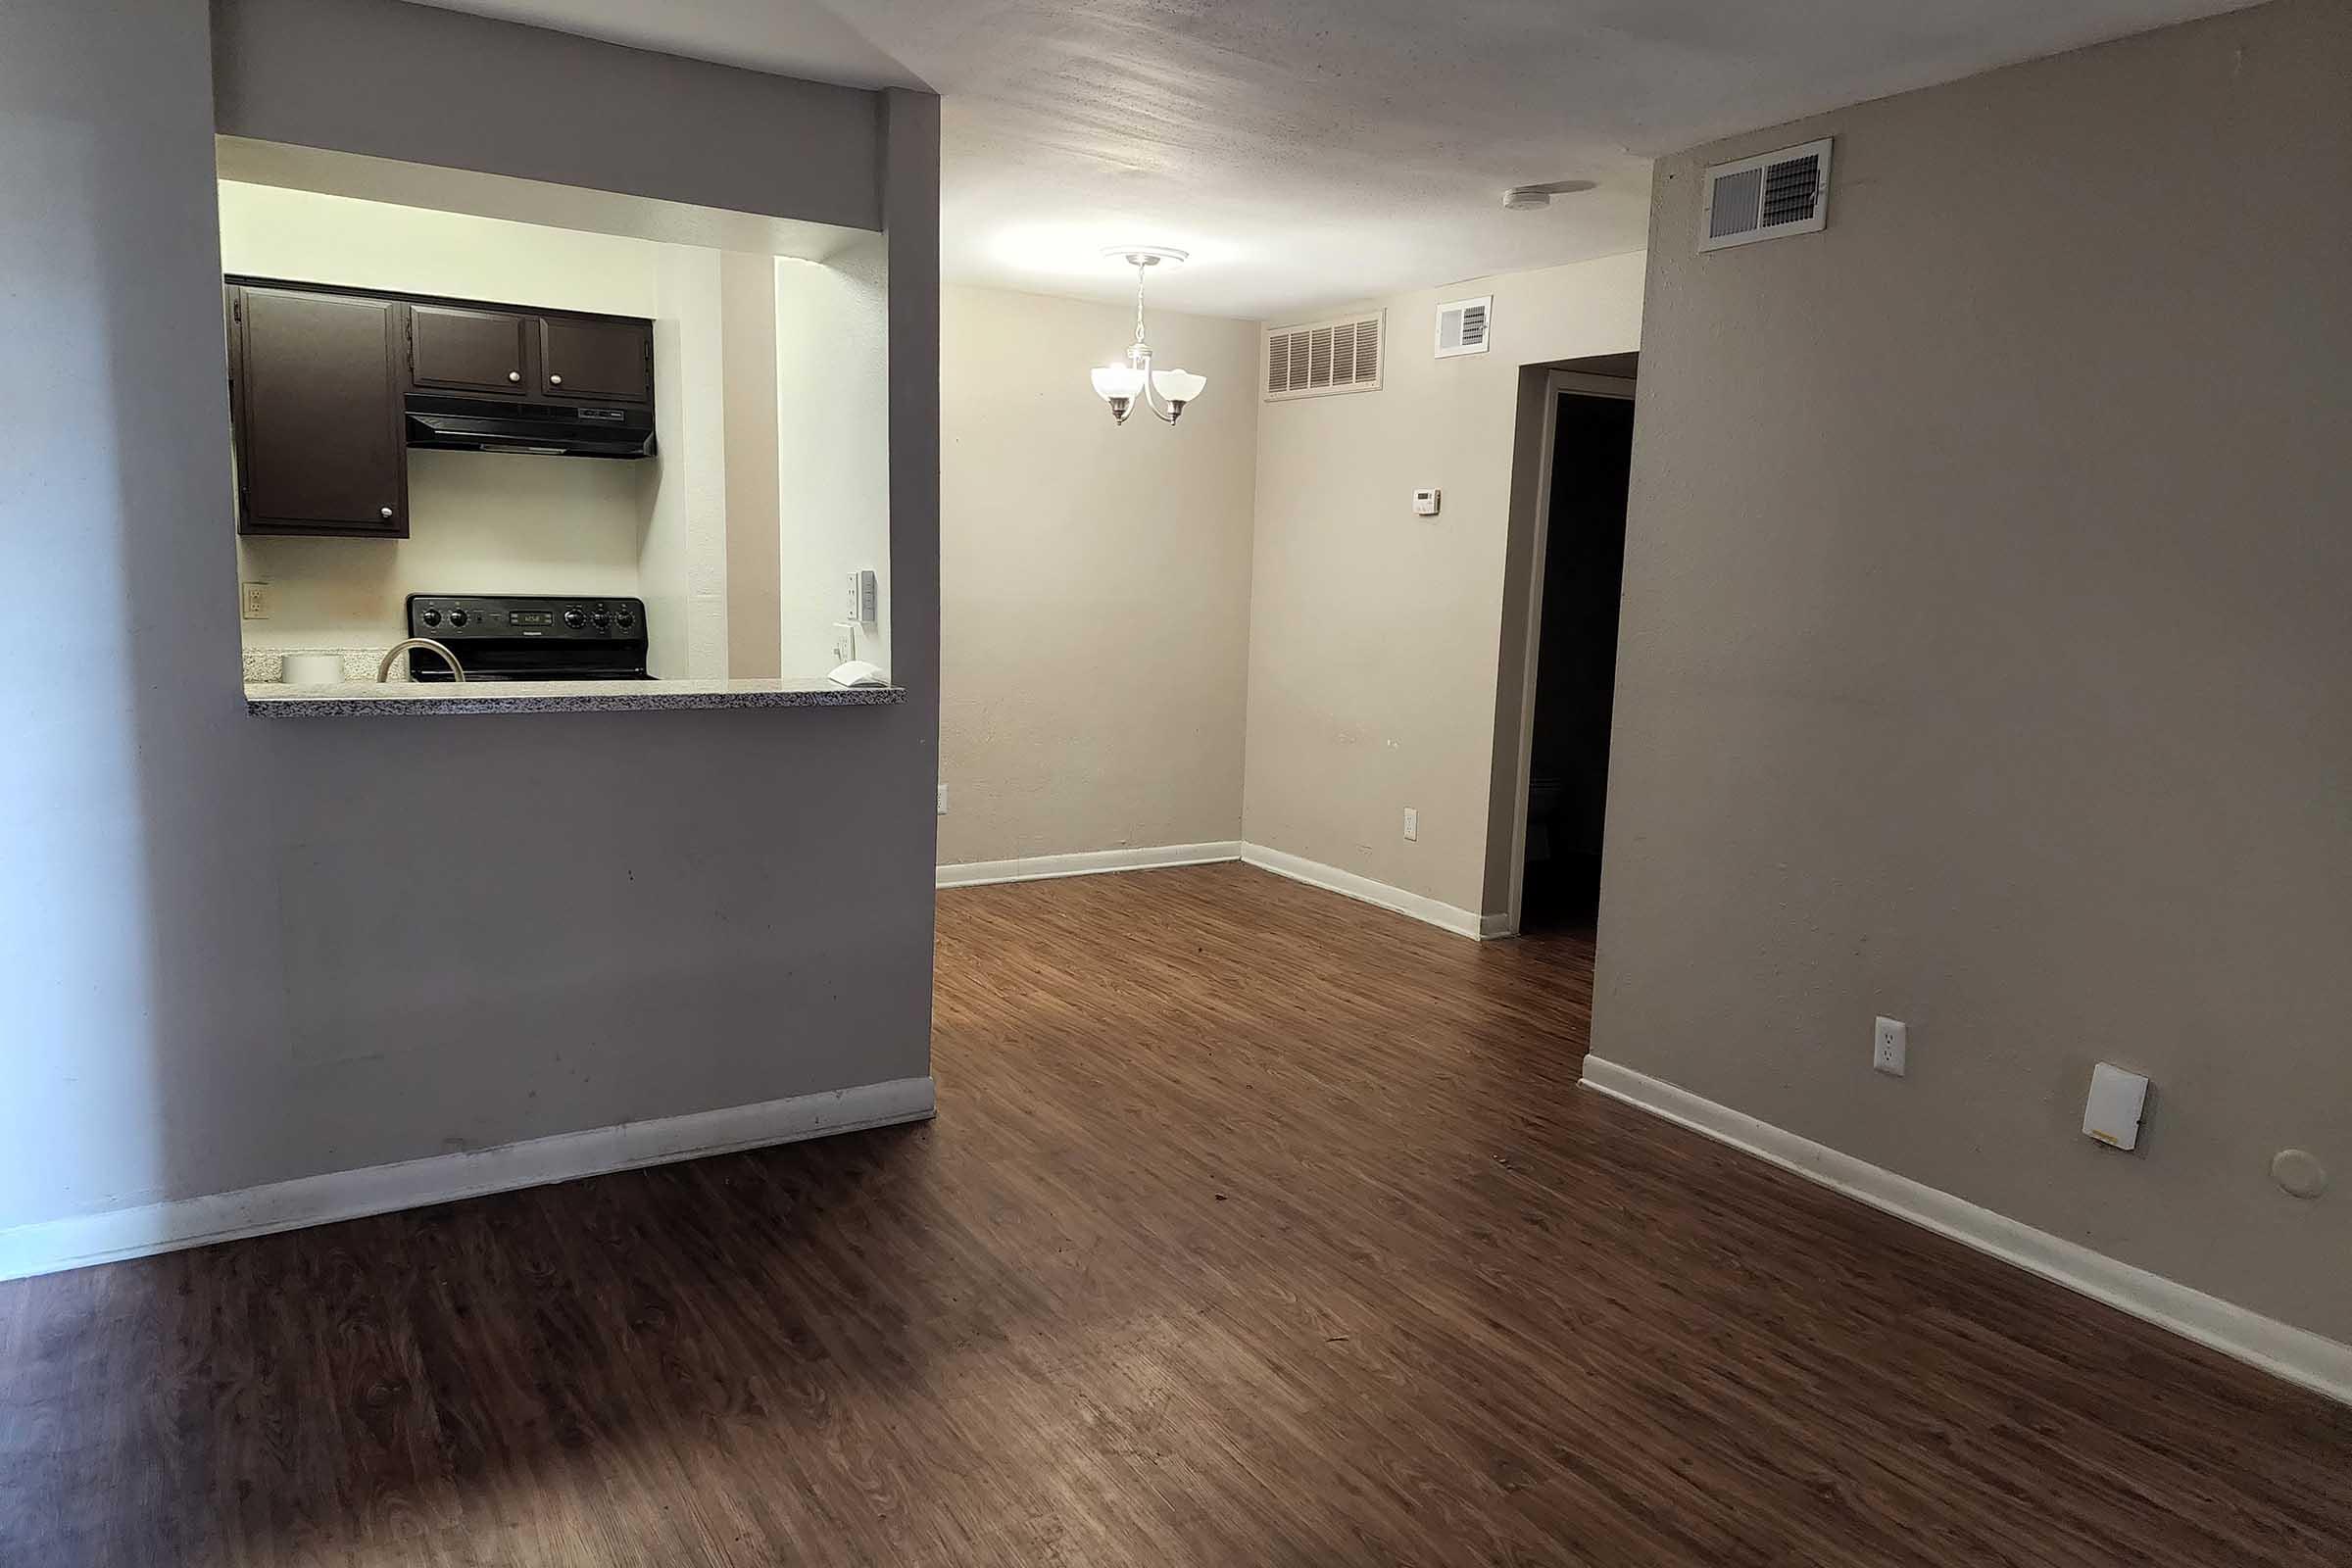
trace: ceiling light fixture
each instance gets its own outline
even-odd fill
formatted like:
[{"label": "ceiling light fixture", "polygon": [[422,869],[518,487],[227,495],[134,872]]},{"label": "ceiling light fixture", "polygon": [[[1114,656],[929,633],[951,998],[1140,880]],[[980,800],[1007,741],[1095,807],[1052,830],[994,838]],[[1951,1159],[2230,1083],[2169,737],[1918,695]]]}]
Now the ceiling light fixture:
[{"label": "ceiling light fixture", "polygon": [[1554,195],[1579,193],[1595,188],[1595,182],[1588,179],[1568,179],[1512,187],[1504,193],[1502,204],[1507,211],[1533,211],[1547,208]]},{"label": "ceiling light fixture", "polygon": [[1106,249],[1102,255],[1123,261],[1137,270],[1136,338],[1127,350],[1123,362],[1092,370],[1093,387],[1108,406],[1116,423],[1123,424],[1140,398],[1155,416],[1173,425],[1187,405],[1203,391],[1206,378],[1181,369],[1154,370],[1145,328],[1145,281],[1151,267],[1183,263],[1189,252],[1160,246],[1123,246]]}]

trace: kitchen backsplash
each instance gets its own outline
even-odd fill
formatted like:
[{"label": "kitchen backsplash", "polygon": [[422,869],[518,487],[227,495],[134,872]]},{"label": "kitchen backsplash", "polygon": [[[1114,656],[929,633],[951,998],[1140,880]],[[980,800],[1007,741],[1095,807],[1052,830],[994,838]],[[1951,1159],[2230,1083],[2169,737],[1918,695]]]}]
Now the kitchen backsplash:
[{"label": "kitchen backsplash", "polygon": [[406,597],[413,593],[574,593],[610,596],[640,596],[640,561],[660,465],[588,459],[413,450],[409,455],[411,537],[405,540],[244,536],[239,541],[240,581],[268,583],[269,615],[240,622],[247,654],[279,658],[288,651],[383,650],[405,634]]},{"label": "kitchen backsplash", "polygon": [[[283,663],[288,657],[301,654],[325,654],[338,658],[342,666],[342,680],[374,683],[383,656],[397,639],[387,639],[382,645],[372,648],[318,648],[246,649],[243,654],[243,681],[249,684],[280,682],[283,678]],[[396,662],[390,677],[393,681],[408,681],[407,661]]]}]

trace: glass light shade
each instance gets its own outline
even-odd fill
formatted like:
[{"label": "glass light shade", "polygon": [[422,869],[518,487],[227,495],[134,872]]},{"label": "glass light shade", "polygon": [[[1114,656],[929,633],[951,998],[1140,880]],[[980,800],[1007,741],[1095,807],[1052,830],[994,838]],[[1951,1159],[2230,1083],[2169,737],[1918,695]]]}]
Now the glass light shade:
[{"label": "glass light shade", "polygon": [[1139,395],[1143,387],[1145,377],[1141,370],[1127,366],[1107,366],[1095,368],[1091,372],[1094,389],[1105,402],[1123,399],[1131,401]]},{"label": "glass light shade", "polygon": [[1205,377],[1179,368],[1168,370],[1154,370],[1152,377],[1154,389],[1163,401],[1173,404],[1187,403],[1199,397],[1205,386]]}]

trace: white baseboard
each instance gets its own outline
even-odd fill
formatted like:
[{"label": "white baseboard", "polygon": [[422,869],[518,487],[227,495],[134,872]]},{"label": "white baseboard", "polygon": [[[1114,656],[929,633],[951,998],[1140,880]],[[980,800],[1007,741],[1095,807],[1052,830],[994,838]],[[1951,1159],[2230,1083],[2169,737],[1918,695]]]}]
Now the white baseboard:
[{"label": "white baseboard", "polygon": [[1507,914],[1483,915],[1288,853],[1253,844],[1226,842],[1060,854],[1005,860],[940,865],[936,868],[935,886],[946,888],[1237,860],[1396,912],[1457,934],[1485,940],[1511,934]]},{"label": "white baseboard", "polygon": [[1393,911],[1475,940],[1501,932],[1489,932],[1483,916],[1429,897],[1380,883],[1348,871],[1284,852],[1252,844],[1243,844],[1240,858],[1247,863]]},{"label": "white baseboard", "polygon": [[1864,1161],[1611,1061],[1588,1055],[1583,1070],[1584,1086],[1663,1117],[2329,1397],[2352,1405],[2352,1347],[2277,1321]]},{"label": "white baseboard", "polygon": [[939,865],[936,869],[935,886],[945,888],[1237,860],[1243,858],[1243,846],[1235,841],[1199,844],[1120,849],[1052,855],[1012,859]]},{"label": "white baseboard", "polygon": [[244,1190],[73,1217],[0,1230],[0,1280],[28,1276],[655,1164],[928,1118],[935,1112],[934,1081],[925,1076],[530,1140],[498,1147],[289,1180]]}]

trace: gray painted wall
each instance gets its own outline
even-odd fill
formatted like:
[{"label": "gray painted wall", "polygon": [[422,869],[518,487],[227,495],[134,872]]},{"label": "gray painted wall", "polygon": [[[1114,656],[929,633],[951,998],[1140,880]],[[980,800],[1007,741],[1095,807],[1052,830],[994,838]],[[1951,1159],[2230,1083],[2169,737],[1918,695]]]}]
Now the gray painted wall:
[{"label": "gray painted wall", "polygon": [[647,196],[709,207],[874,229],[882,227],[878,183],[882,94],[662,55],[401,0],[214,0],[218,127],[226,134]]},{"label": "gray painted wall", "polygon": [[[1756,133],[1661,163],[1656,177],[1599,951],[1595,1053],[1883,1166],[2301,1327],[2352,1342],[2352,529],[2346,522],[2352,324],[2342,216],[2352,209],[2352,11],[2334,0],[2291,0]],[[1700,166],[1829,133],[1838,137],[1826,232],[1694,255]],[[2157,1097],[2139,1153],[2104,1151],[2078,1131],[2089,1071],[2103,1057],[2152,1073]],[[2275,1150],[2320,1152],[2336,1184],[2318,1203],[2287,1198],[2266,1176]],[[1874,1012],[1910,1022],[1910,1077],[1876,1077],[1866,1065]]]},{"label": "gray painted wall", "polygon": [[[900,678],[917,689],[902,708],[297,722],[250,718],[241,704],[215,204],[207,10],[202,0],[38,0],[0,11],[0,297],[18,400],[0,482],[11,597],[45,609],[38,635],[0,670],[0,943],[8,977],[0,992],[0,1226],[927,1072],[936,704],[936,100],[875,94],[863,123],[887,122],[888,189],[843,203],[891,215],[894,398],[893,550]],[[787,216],[819,217],[788,193],[842,167],[878,173],[872,138],[845,130],[836,156],[797,146],[760,161]],[[545,79],[576,42],[524,28],[479,35],[513,56],[509,83]],[[708,146],[693,96],[655,104],[685,144]],[[392,6],[424,29],[448,21],[423,7]],[[673,68],[640,55],[655,92]]]},{"label": "gray painted wall", "polygon": [[892,87],[883,92],[886,122],[883,169],[883,216],[887,237],[891,537],[889,543],[890,671],[894,682],[907,688],[924,751],[922,768],[895,770],[874,782],[898,811],[916,817],[924,863],[925,1004],[928,997],[937,764],[940,660],[941,339],[939,177],[940,99],[932,94]]}]

